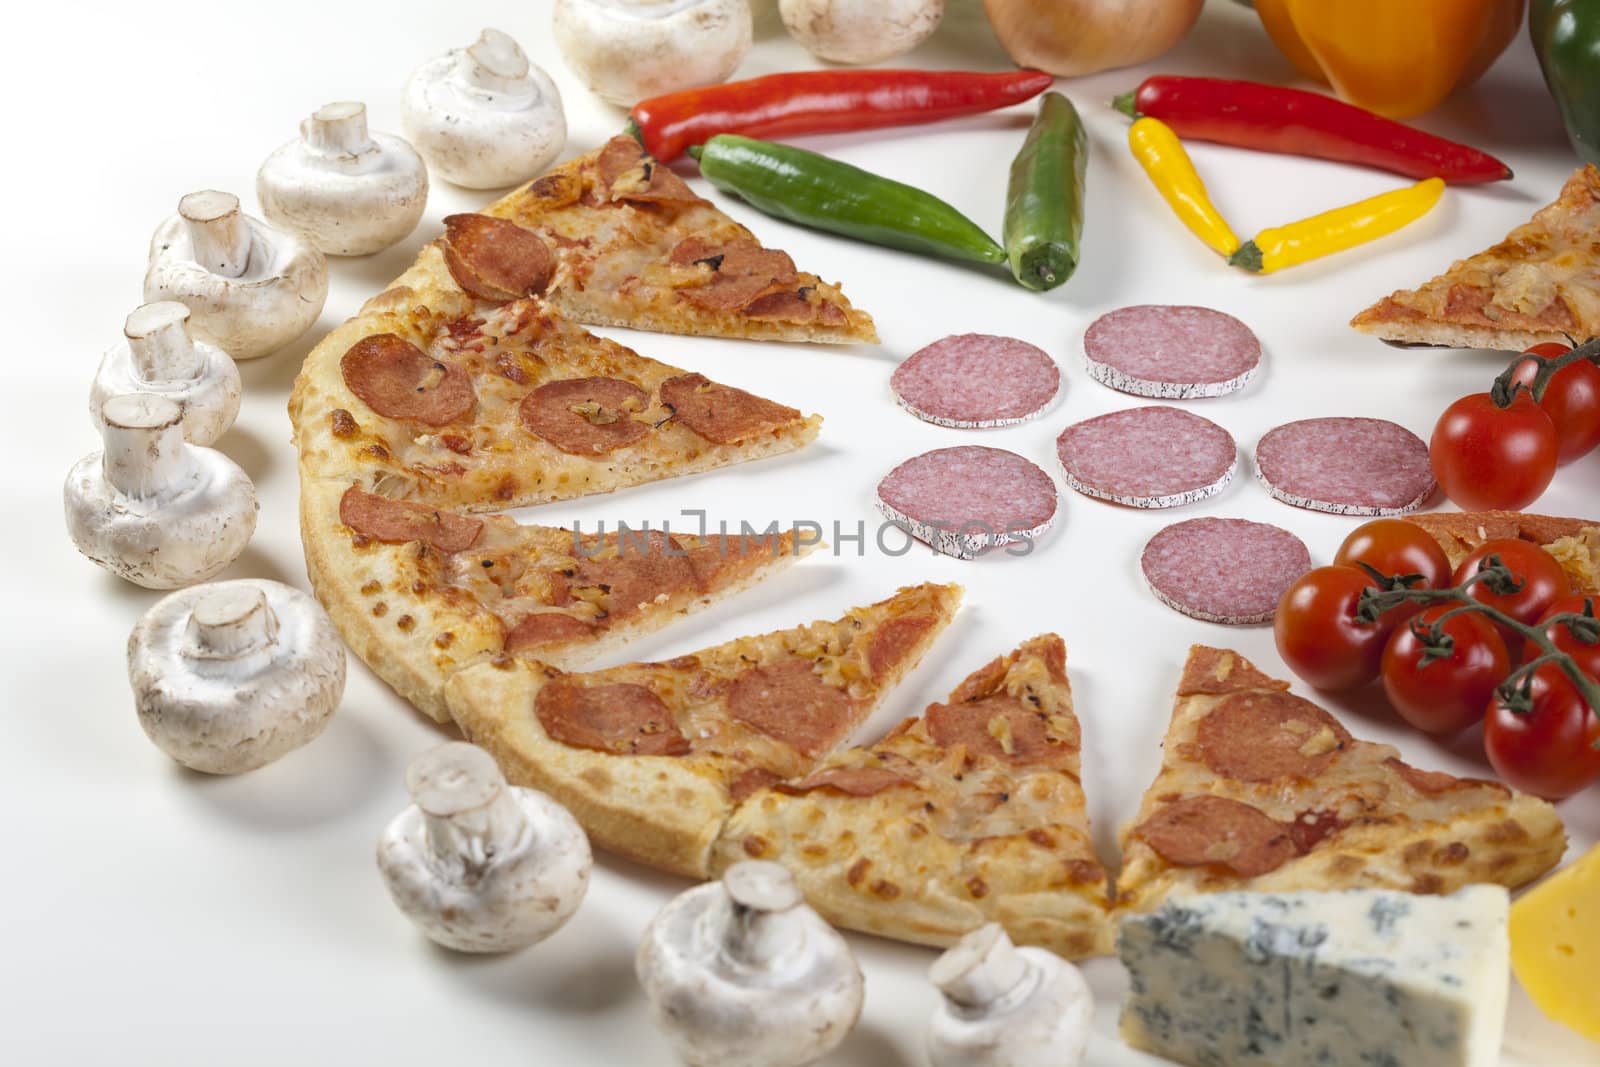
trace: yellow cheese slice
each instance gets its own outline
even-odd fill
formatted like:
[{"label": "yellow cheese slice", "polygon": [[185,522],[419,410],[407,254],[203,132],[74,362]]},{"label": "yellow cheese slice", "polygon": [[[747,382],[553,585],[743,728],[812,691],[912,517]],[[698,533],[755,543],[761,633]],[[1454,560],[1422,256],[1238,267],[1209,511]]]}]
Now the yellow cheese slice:
[{"label": "yellow cheese slice", "polygon": [[1593,1040],[1600,1041],[1600,845],[1514,902],[1510,917],[1511,954],[1514,972],[1543,1013]]}]

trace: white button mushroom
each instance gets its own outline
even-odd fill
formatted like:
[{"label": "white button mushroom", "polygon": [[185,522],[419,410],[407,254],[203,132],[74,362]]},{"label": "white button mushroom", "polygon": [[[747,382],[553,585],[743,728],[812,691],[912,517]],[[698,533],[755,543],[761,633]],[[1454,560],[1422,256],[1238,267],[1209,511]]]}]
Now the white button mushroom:
[{"label": "white button mushroom", "polygon": [[814,55],[833,62],[860,64],[876,63],[909,52],[937,30],[943,16],[945,0],[779,0],[780,15],[789,33]]},{"label": "white button mushroom", "polygon": [[278,230],[242,213],[236,195],[210,190],[191,193],[180,199],[178,213],[162,223],[153,235],[143,293],[147,301],[177,300],[192,311],[191,329],[196,336],[221,347],[238,361],[271,354],[304,333],[318,318],[328,293],[327,262],[321,252],[293,234]]},{"label": "white button mushroom", "polygon": [[222,453],[184,442],[181,407],[176,401],[156,394],[130,394],[108,398],[101,407],[103,451],[90,454],[72,468],[63,491],[68,532],[80,553],[124,579],[147,588],[169,589],[204,581],[218,573],[240,555],[254,531],[258,506],[255,488],[246,474]]},{"label": "white button mushroom", "polygon": [[389,247],[410,234],[423,214],[428,194],[427,168],[413,147],[398,136],[368,132],[366,106],[356,101],[327,104],[301,123],[301,138],[282,145],[269,156],[257,172],[257,196],[266,220],[281,229],[299,233],[324,254],[344,256],[368,255]]},{"label": "white button mushroom", "polygon": [[156,393],[176,401],[181,406],[183,435],[192,444],[209,445],[222,436],[236,420],[241,398],[240,374],[233,360],[221,348],[191,339],[187,324],[191,314],[186,306],[171,300],[141,305],[125,319],[124,340],[106,351],[90,390],[90,415],[97,429],[103,429],[101,407],[111,396],[133,393]]},{"label": "white button mushroom", "polygon": [[346,653],[329,618],[313,597],[281,583],[265,580],[236,580],[184,589],[157,602],[135,627],[128,642],[128,668],[140,723],[148,737],[171,758],[192,769],[213,774],[236,774],[262,767],[319,736],[339,703],[345,683]]},{"label": "white button mushroom", "polygon": [[927,1034],[931,1067],[1078,1067],[1083,1061],[1092,1024],[1093,996],[1078,968],[1045,949],[1013,946],[1001,925],[992,923],[970,933],[941,956],[931,967],[930,979],[944,994]]},{"label": "white button mushroom", "polygon": [[559,91],[546,72],[531,63],[513,38],[498,30],[486,28],[474,44],[428,61],[412,71],[404,90],[401,113],[402,130],[443,179],[470,189],[494,188],[519,183],[545,171],[561,152],[566,140],[566,123]]},{"label": "white button mushroom", "polygon": [[751,46],[752,23],[748,0],[556,0],[554,7],[554,35],[568,65],[601,99],[627,108],[647,97],[686,88],[721,83],[733,73]]},{"label": "white button mushroom", "polygon": [[719,882],[692,888],[669,903],[649,924],[637,955],[636,969],[656,1022],[687,1063],[699,1067],[796,1067],[824,1056],[841,1042],[857,1021],[863,1003],[862,975],[843,938],[806,905],[790,873],[779,864],[753,861],[733,865]]},{"label": "white button mushroom", "polygon": [[457,951],[487,953],[519,949],[547,938],[567,921],[584,896],[592,863],[590,847],[582,829],[567,810],[539,791],[509,786],[492,758],[480,748],[465,742],[451,742],[416,757],[407,770],[407,785],[413,803],[391,822],[378,843],[378,864],[394,904],[433,941]]}]

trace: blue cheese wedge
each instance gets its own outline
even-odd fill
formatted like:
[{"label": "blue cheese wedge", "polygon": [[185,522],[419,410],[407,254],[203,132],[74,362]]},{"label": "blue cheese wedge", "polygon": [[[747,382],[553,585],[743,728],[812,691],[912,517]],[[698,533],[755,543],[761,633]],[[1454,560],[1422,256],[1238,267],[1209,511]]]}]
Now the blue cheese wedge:
[{"label": "blue cheese wedge", "polygon": [[1498,1062],[1509,986],[1508,892],[1499,886],[1471,886],[1445,898],[1379,890],[1272,894],[1241,892],[1183,896],[1168,901],[1153,913],[1124,919],[1117,948],[1133,982],[1120,1019],[1123,1038],[1132,1046],[1193,1067],[1489,1067]]}]

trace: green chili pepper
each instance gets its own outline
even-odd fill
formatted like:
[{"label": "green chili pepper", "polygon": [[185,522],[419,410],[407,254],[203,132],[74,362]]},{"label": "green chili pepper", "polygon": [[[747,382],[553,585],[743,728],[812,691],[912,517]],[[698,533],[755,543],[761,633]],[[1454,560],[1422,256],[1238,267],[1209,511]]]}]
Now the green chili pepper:
[{"label": "green chili pepper", "polygon": [[921,190],[808,151],[786,145],[726,134],[709,138],[703,146],[688,150],[700,163],[701,172],[715,187],[740,197],[763,212],[806,226],[877,244],[917,252],[990,263],[1004,262],[1006,252],[987,234],[949,204]]},{"label": "green chili pepper", "polygon": [[1078,263],[1083,222],[1083,206],[1088,147],[1085,130],[1072,103],[1058,92],[1045,93],[1040,110],[1011,168],[1003,235],[1011,272],[1018,282],[1031,289],[1048,290],[1068,280]]},{"label": "green chili pepper", "polygon": [[1584,161],[1600,164],[1600,61],[1600,5],[1590,0],[1533,0],[1529,12],[1529,32],[1547,84],[1558,104],[1575,151]]}]

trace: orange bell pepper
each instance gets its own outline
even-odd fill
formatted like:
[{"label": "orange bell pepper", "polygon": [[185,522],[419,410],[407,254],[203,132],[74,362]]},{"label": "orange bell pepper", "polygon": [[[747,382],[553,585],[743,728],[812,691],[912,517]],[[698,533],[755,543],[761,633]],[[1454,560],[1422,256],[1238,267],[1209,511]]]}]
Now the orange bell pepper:
[{"label": "orange bell pepper", "polygon": [[1254,0],[1262,24],[1278,48],[1307,76],[1331,86],[1343,99],[1389,118],[1405,118],[1431,110],[1456,88],[1474,82],[1512,41],[1521,25],[1526,0]]}]

